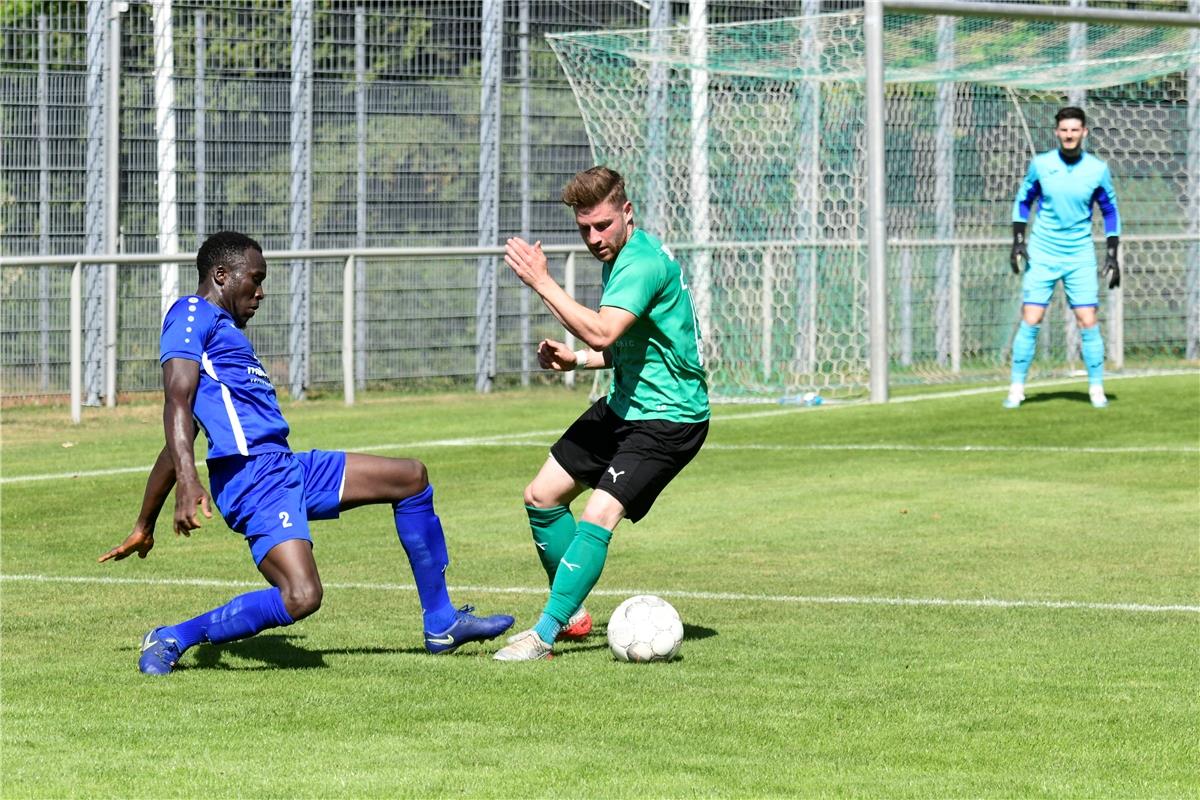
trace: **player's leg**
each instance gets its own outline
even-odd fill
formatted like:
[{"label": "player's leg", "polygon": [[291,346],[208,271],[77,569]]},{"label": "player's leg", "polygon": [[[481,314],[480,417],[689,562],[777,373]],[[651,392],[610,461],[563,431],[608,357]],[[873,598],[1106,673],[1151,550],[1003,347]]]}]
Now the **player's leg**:
[{"label": "player's leg", "polygon": [[677,423],[657,420],[623,424],[616,453],[584,509],[574,538],[564,554],[552,584],[551,594],[540,619],[531,631],[518,637],[496,654],[497,660],[532,660],[549,657],[554,643],[574,610],[580,607],[602,574],[613,530],[622,519],[628,518],[635,522],[643,518],[666,485],[692,460],[706,439],[708,423]]},{"label": "player's leg", "polygon": [[239,595],[228,602],[191,619],[152,630],[144,639],[138,667],[146,674],[169,674],[187,648],[204,643],[218,644],[245,638],[267,629],[290,624],[318,610],[323,594],[313,555],[304,504],[303,470],[289,453],[275,453],[247,459],[230,460],[210,466],[212,488],[228,524],[245,534],[257,565],[272,587]]},{"label": "player's leg", "polygon": [[[609,410],[605,398],[601,398],[586,410],[564,433],[552,448],[550,455],[524,493],[525,506],[536,553],[552,587],[563,555],[577,536],[578,526],[569,506],[586,488],[595,484],[615,452],[618,428],[623,421]],[[574,610],[561,636],[568,639],[584,639],[593,627],[590,615],[582,605]]]},{"label": "player's leg", "polygon": [[1057,277],[1047,266],[1031,263],[1024,274],[1022,282],[1022,317],[1013,341],[1011,360],[1011,376],[1009,392],[1003,403],[1005,408],[1018,408],[1025,398],[1024,389],[1030,367],[1034,358],[1041,323],[1050,300]]},{"label": "player's leg", "polygon": [[[450,599],[445,575],[449,562],[443,527],[434,509],[434,494],[425,465],[417,459],[400,459],[358,454],[344,454],[344,473],[341,484],[339,510],[370,504],[387,503],[391,505],[397,534],[410,563],[422,608],[426,647],[433,653],[449,653],[468,641],[480,641],[493,638],[512,626],[513,618],[507,614],[480,618],[472,615],[470,606],[456,610]],[[319,461],[331,454],[313,452],[313,471],[319,470]]]},{"label": "player's leg", "polygon": [[582,493],[586,487],[565,470],[551,454],[547,459],[532,482],[525,489],[524,500],[534,545],[549,582],[553,582],[559,562],[576,533],[576,521],[569,507],[572,501]]},{"label": "player's leg", "polygon": [[1080,332],[1081,342],[1081,353],[1088,375],[1089,397],[1094,408],[1105,408],[1108,403],[1103,386],[1105,349],[1098,322],[1099,283],[1094,262],[1075,267],[1064,276],[1064,286],[1069,304],[1074,311]]}]

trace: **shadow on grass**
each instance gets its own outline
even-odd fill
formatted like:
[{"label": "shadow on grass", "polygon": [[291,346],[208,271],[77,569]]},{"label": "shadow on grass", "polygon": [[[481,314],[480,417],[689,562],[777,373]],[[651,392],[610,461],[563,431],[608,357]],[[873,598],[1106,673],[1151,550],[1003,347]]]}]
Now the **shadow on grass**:
[{"label": "shadow on grass", "polygon": [[[269,634],[220,645],[201,645],[188,654],[193,656],[182,667],[186,669],[238,670],[286,669],[299,670],[326,668],[325,655],[365,655],[426,654],[423,647],[403,648],[368,647],[315,650],[302,647],[292,641],[304,637],[276,634]],[[226,654],[241,659],[260,662],[259,665],[244,665],[227,663],[222,659]]]},{"label": "shadow on grass", "polygon": [[[393,648],[381,647],[353,647],[318,650],[305,648],[295,642],[305,637],[282,634],[261,634],[248,639],[217,645],[202,645],[190,650],[180,669],[243,671],[256,671],[272,669],[303,670],[328,668],[325,655],[427,655],[424,647]],[[582,642],[560,643],[557,649],[561,652],[607,651],[607,640],[602,631],[598,631]],[[684,624],[684,642],[703,639],[718,635],[717,631],[708,627]],[[225,659],[226,655],[245,661],[259,663],[255,664],[231,663]],[[471,651],[463,650],[464,656]]]},{"label": "shadow on grass", "polygon": [[[1023,403],[1023,405],[1061,400],[1083,403],[1090,405],[1090,398],[1087,392],[1075,391],[1056,391],[1052,392],[1038,392],[1035,394],[1029,394]],[[1107,397],[1110,403],[1117,401],[1117,395],[1109,393]]]}]

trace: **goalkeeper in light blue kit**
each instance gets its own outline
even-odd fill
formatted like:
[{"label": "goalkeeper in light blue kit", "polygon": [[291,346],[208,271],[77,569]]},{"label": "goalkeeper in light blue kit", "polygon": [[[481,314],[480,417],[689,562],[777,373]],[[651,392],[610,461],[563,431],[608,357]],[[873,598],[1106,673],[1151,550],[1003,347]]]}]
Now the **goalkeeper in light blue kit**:
[{"label": "goalkeeper in light blue kit", "polygon": [[199,511],[211,518],[210,499],[200,483],[193,457],[193,442],[201,426],[208,438],[207,466],[212,493],[228,526],[244,535],[255,563],[270,587],[248,592],[191,619],[151,629],[142,642],[138,668],[145,674],[163,675],[174,671],[183,653],[198,644],[216,644],[246,638],[266,629],[289,625],[317,611],[324,593],[314,557],[308,521],[337,518],[345,510],[369,504],[389,504],[414,577],[423,612],[425,648],[433,654],[451,653],[464,643],[492,639],[514,624],[511,615],[473,616],[469,605],[455,610],[449,599],[445,575],[449,560],[426,469],[420,461],[333,451],[293,452],[288,442],[289,427],[281,413],[271,379],[243,331],[261,303],[267,268],[260,245],[248,237],[230,230],[209,236],[197,254],[199,284],[195,293],[180,298],[165,315],[160,342],[163,372],[165,445],[147,480],[141,510],[127,539],[98,560],[122,560],[135,553],[142,559],[151,551],[157,517],[173,486],[177,486],[173,530],[186,536],[199,526]]},{"label": "goalkeeper in light blue kit", "polygon": [[[1104,345],[1098,325],[1097,312],[1099,297],[1095,252],[1091,238],[1093,205],[1098,205],[1103,215],[1106,240],[1105,274],[1110,290],[1120,285],[1118,256],[1120,225],[1116,196],[1107,164],[1082,149],[1087,133],[1085,113],[1077,107],[1064,107],[1055,114],[1058,148],[1033,157],[1012,209],[1014,239],[1010,260],[1012,271],[1020,276],[1020,259],[1025,258],[1026,268],[1022,283],[1023,304],[1022,319],[1012,347],[1012,368],[1010,389],[1003,403],[1005,408],[1018,408],[1025,399],[1024,386],[1035,351],[1041,321],[1050,302],[1055,284],[1062,280],[1068,303],[1074,312],[1080,328],[1082,357],[1087,370],[1091,404],[1102,409],[1108,403],[1103,386]],[[1033,230],[1026,243],[1026,225],[1035,201],[1039,209]]]}]

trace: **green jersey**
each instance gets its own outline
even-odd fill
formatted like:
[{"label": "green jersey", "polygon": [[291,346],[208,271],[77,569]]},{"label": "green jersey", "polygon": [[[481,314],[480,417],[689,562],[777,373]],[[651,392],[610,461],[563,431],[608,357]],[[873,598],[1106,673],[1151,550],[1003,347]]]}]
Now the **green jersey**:
[{"label": "green jersey", "polygon": [[657,238],[636,228],[614,262],[603,265],[601,305],[624,309],[637,317],[636,321],[610,348],[614,377],[607,404],[617,415],[626,420],[659,419],[690,423],[707,420],[710,415],[700,332],[695,318],[690,292],[680,266]]}]

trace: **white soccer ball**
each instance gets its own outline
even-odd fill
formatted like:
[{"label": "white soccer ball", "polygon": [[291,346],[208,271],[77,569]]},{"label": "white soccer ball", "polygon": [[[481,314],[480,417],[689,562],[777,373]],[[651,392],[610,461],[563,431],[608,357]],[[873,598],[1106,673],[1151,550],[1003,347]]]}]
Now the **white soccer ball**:
[{"label": "white soccer ball", "polygon": [[607,626],[607,636],[610,649],[617,660],[627,662],[668,661],[675,657],[681,647],[684,633],[682,621],[677,611],[666,601],[659,597],[651,595],[638,595],[623,601],[614,611]]}]

